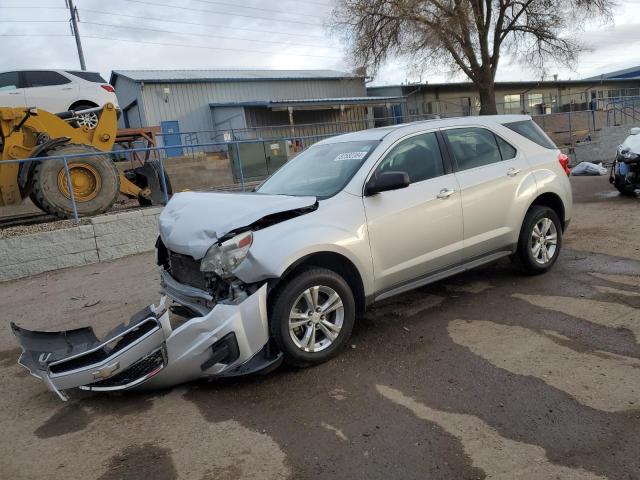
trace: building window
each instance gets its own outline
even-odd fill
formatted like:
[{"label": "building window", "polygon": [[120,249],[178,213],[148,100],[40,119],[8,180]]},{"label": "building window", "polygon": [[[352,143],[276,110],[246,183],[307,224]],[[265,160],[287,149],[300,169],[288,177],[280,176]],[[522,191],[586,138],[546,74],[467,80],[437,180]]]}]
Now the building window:
[{"label": "building window", "polygon": [[528,96],[528,105],[530,109],[532,109],[542,104],[543,102],[543,94],[541,93],[529,93]]},{"label": "building window", "polygon": [[638,88],[628,88],[626,91],[626,95],[629,96],[639,96],[640,94],[640,89]]},{"label": "building window", "polygon": [[521,113],[521,98],[520,94],[512,94],[510,95],[504,95],[504,113]]},{"label": "building window", "polygon": [[620,96],[620,90],[616,89],[614,90],[608,90],[608,97],[611,98],[616,98]]}]

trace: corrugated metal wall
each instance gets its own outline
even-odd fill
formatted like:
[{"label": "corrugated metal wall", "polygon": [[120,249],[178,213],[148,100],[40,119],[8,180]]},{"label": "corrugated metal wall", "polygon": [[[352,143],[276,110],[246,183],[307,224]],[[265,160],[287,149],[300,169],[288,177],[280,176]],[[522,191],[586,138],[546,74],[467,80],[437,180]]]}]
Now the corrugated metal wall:
[{"label": "corrugated metal wall", "polygon": [[[176,120],[180,123],[180,132],[214,130],[213,117],[209,103],[243,102],[273,100],[303,99],[366,96],[366,88],[362,79],[345,79],[343,80],[323,80],[232,82],[153,84],[145,84],[142,93],[144,115],[148,125],[159,125],[161,121]],[[165,100],[164,88],[170,89],[170,93]]]},{"label": "corrugated metal wall", "polygon": [[114,86],[120,108],[123,109],[123,113],[120,117],[118,127],[121,128],[125,128],[125,120],[124,109],[136,101],[138,102],[138,111],[133,113],[137,116],[135,124],[142,122],[142,126],[146,126],[146,118],[141,99],[141,94],[140,85],[126,78],[118,76]]}]

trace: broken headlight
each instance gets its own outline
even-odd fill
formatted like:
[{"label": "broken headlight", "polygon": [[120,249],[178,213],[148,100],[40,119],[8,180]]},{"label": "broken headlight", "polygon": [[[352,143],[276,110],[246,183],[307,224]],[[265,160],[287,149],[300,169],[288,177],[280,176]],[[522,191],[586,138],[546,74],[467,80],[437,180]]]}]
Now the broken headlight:
[{"label": "broken headlight", "polygon": [[219,276],[223,278],[227,278],[231,276],[231,272],[244,260],[252,244],[253,238],[252,232],[248,231],[240,234],[219,244],[217,243],[211,246],[202,260],[201,259],[200,270],[204,272],[214,272]]}]

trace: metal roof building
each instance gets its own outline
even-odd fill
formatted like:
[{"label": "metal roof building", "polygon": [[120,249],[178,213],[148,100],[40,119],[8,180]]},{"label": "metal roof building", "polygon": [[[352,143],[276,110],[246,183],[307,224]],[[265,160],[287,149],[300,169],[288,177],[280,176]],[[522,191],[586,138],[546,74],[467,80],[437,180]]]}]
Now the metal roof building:
[{"label": "metal roof building", "polygon": [[166,146],[169,135],[177,135],[183,139],[186,132],[207,132],[211,134],[197,136],[198,142],[222,140],[228,136],[225,132],[253,132],[253,138],[260,136],[259,131],[272,126],[289,127],[305,124],[323,124],[373,119],[373,107],[384,105],[391,108],[401,106],[404,100],[401,96],[368,97],[364,76],[331,70],[117,70],[111,74],[111,83],[115,88],[122,111],[121,127],[162,126]]}]

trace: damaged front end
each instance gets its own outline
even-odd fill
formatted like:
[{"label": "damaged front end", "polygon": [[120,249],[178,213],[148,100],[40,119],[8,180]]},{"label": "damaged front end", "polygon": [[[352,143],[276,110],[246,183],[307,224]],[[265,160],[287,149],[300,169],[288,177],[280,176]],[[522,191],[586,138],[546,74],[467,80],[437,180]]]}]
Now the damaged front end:
[{"label": "damaged front end", "polygon": [[[255,231],[315,210],[318,204],[315,197],[301,198],[261,195],[253,196],[188,192],[175,195],[160,215],[160,236],[156,245],[156,260],[161,269],[161,284],[164,296],[158,306],[151,305],[133,316],[128,324],[119,326],[99,339],[91,328],[54,332],[35,332],[12,324],[13,331],[23,349],[19,362],[66,401],[65,390],[73,388],[101,391],[168,387],[200,378],[217,378],[271,371],[282,362],[282,354],[270,346],[267,312],[267,278],[249,284],[234,276],[234,271],[249,253]],[[229,222],[227,211],[236,211],[236,222]]]},{"label": "damaged front end", "polygon": [[163,324],[168,324],[168,314],[163,300],[158,307],[150,306],[134,315],[128,324],[122,324],[112,330],[100,340],[90,327],[58,332],[48,332],[32,331],[22,328],[12,322],[11,327],[23,351],[18,362],[28,369],[31,374],[43,380],[49,389],[59,395],[62,400],[67,400],[64,390],[82,386],[96,390],[115,390],[135,387],[162,371],[167,365]]},{"label": "damaged front end", "polygon": [[128,324],[118,326],[99,340],[91,327],[57,332],[41,332],[24,329],[12,323],[12,329],[23,350],[19,362],[64,400],[68,399],[65,390],[73,388],[96,391],[112,391],[132,389],[163,388],[197,379],[236,376],[268,371],[278,366],[282,355],[271,351],[269,344],[266,301],[267,287],[266,283],[234,302],[216,303],[214,297],[202,290],[177,282],[167,270],[162,271],[162,283],[164,291],[173,301],[170,307],[165,306],[165,295],[158,307],[150,306],[133,316]]}]

